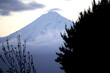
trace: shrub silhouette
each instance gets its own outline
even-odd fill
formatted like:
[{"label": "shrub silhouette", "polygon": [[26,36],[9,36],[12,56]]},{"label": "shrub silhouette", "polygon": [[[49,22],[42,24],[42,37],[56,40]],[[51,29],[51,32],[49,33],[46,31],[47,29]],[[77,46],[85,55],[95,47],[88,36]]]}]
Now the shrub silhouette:
[{"label": "shrub silhouette", "polygon": [[62,65],[61,69],[63,69],[66,73],[70,73],[87,72],[96,72],[107,71],[107,66],[106,66],[108,62],[106,61],[109,61],[107,57],[108,57],[109,51],[108,47],[110,47],[107,44],[109,37],[110,30],[109,26],[110,22],[109,20],[110,16],[110,0],[102,0],[97,3],[99,4],[96,4],[95,0],[93,0],[92,7],[92,9],[89,8],[87,11],[81,12],[79,17],[75,25],[71,26],[71,28],[69,29],[66,28],[66,33],[62,34],[61,35],[64,41],[64,46],[63,46],[59,48],[62,53],[55,53],[59,56],[58,57],[55,61],[61,64]]},{"label": "shrub silhouette", "polygon": [[18,42],[17,43],[17,47],[13,47],[13,45],[9,45],[8,39],[7,41],[6,39],[7,43],[5,48],[5,46],[3,43],[2,49],[4,53],[4,56],[0,54],[0,59],[5,63],[3,64],[7,64],[5,65],[9,67],[8,68],[7,72],[12,73],[36,73],[36,70],[33,63],[33,57],[34,56],[30,55],[29,51],[27,54],[25,50],[26,50],[26,40],[23,45],[21,44],[20,35],[17,34],[17,38]]},{"label": "shrub silhouette", "polygon": [[0,73],[3,73],[2,69],[0,69]]}]

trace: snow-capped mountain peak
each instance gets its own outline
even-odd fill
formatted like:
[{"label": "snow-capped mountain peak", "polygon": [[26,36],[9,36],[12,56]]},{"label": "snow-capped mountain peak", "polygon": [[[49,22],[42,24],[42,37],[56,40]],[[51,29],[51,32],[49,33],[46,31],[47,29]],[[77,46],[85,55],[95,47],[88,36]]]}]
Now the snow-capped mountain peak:
[{"label": "snow-capped mountain peak", "polygon": [[[26,40],[31,40],[35,39],[35,37],[41,34],[43,34],[49,31],[55,30],[59,30],[59,34],[60,32],[61,31],[65,29],[65,23],[69,28],[71,24],[72,26],[72,21],[69,20],[65,18],[56,12],[51,11],[49,12],[45,14],[44,14],[34,21],[25,27],[19,30],[18,32],[21,36],[21,39]],[[16,38],[16,33],[14,33],[8,36],[8,37],[9,40],[13,38]],[[4,38],[0,38],[0,43],[5,41],[7,38],[7,37],[2,37]]]},{"label": "snow-capped mountain peak", "polygon": [[[61,37],[60,32],[64,32],[65,30],[65,25],[67,25],[67,27],[71,27],[69,26],[73,25],[72,21],[69,20],[65,18],[59,14],[55,12],[49,12],[45,14],[44,14],[34,21],[28,25],[21,29],[17,31],[20,35],[22,40],[26,40],[27,41],[26,45],[26,50],[27,50],[33,55],[34,59],[34,65],[37,66],[37,72],[40,73],[64,73],[64,71],[60,70],[60,68],[59,64],[54,61],[57,56],[55,53],[55,52],[59,52],[59,51],[58,47],[62,45],[63,43],[63,41]],[[5,42],[8,37],[9,43],[10,44],[11,44],[15,46],[16,46],[17,42],[16,39],[17,41],[16,37],[17,37],[16,31],[15,33],[13,33],[6,37],[0,38],[0,46],[1,48],[2,47],[1,43]],[[0,52],[2,49],[0,48]],[[48,69],[47,67],[48,65]]]}]

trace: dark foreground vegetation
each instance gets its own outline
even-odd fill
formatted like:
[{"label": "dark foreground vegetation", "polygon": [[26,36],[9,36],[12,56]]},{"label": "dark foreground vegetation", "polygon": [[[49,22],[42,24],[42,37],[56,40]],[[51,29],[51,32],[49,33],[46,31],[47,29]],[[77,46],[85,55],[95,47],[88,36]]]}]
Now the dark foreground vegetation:
[{"label": "dark foreground vegetation", "polygon": [[[3,55],[0,53],[0,58],[4,64],[8,67],[8,69],[7,71],[6,69],[4,73],[6,72],[11,73],[36,73],[36,70],[34,66],[33,60],[33,56],[29,54],[31,53],[27,52],[26,51],[26,40],[22,46],[22,44],[20,39],[20,35],[17,34],[17,39],[18,43],[17,41],[17,47],[12,46],[14,45],[9,45],[9,41],[7,39],[6,43],[7,43],[5,47],[5,44],[2,45]],[[3,73],[3,70],[1,69],[0,68],[0,73]]]},{"label": "dark foreground vegetation", "polygon": [[109,40],[110,27],[109,29],[110,21],[110,0],[102,0],[98,2],[98,4],[93,0],[92,6],[92,10],[90,7],[87,11],[81,12],[79,17],[75,24],[76,25],[71,26],[71,28],[69,29],[66,28],[66,33],[62,34],[61,35],[64,41],[64,46],[60,47],[59,50],[63,53],[55,53],[59,56],[58,57],[55,61],[61,64],[62,65],[61,69],[62,69],[67,73],[77,73],[88,72],[86,73],[95,72],[104,72],[104,73],[108,71],[109,55],[109,43],[108,38]]}]

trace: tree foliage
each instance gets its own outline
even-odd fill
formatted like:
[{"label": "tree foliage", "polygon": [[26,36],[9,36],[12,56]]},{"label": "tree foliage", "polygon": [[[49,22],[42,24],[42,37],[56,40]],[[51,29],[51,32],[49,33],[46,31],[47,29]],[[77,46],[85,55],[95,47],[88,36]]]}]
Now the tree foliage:
[{"label": "tree foliage", "polygon": [[25,40],[23,46],[20,39],[20,35],[17,34],[17,39],[18,43],[17,41],[17,47],[12,46],[14,45],[9,45],[9,41],[7,39],[6,42],[7,40],[6,44],[7,42],[6,47],[3,43],[2,48],[4,54],[2,54],[4,55],[0,54],[0,58],[5,65],[6,63],[6,65],[8,68],[8,70],[6,70],[7,72],[12,73],[36,73],[36,70],[33,63],[33,56],[29,54],[31,53],[27,52],[26,54],[26,42]]},{"label": "tree foliage", "polygon": [[3,73],[2,69],[0,69],[0,73]]},{"label": "tree foliage", "polygon": [[107,42],[108,42],[110,30],[109,31],[110,19],[110,0],[102,0],[97,3],[93,0],[92,7],[93,8],[89,8],[87,11],[81,12],[79,17],[75,24],[76,25],[71,26],[71,28],[70,29],[66,28],[66,33],[62,34],[61,35],[64,41],[64,46],[63,46],[59,48],[62,53],[56,53],[58,56],[56,60],[54,60],[62,65],[61,69],[62,69],[67,73],[74,73],[79,71],[84,72],[90,72],[107,71],[104,69],[107,69],[105,65],[107,65],[108,58],[106,58],[108,55],[109,54]]}]

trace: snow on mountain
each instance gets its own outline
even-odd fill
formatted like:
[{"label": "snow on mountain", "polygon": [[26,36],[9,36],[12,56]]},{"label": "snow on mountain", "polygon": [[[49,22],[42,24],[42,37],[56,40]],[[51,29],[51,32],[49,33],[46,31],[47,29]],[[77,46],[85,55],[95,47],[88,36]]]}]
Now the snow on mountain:
[{"label": "snow on mountain", "polygon": [[[56,53],[54,52],[60,52],[59,49],[59,48],[63,43],[63,41],[61,37],[60,32],[62,32],[62,34],[65,30],[65,26],[66,24],[68,28],[72,25],[73,25],[72,21],[69,20],[65,18],[59,14],[55,12],[49,12],[45,14],[44,14],[37,19],[33,22],[28,25],[17,32],[20,34],[22,40],[26,40],[27,42],[27,50],[33,55],[34,59],[34,63],[38,73],[64,73],[64,71],[60,70],[60,66],[59,64],[55,62],[55,60],[57,57]],[[7,37],[8,37],[8,38],[14,45],[17,35],[16,37],[16,32],[12,34],[6,37],[0,38],[0,43],[2,43],[6,41]],[[0,47],[1,49],[1,44]]]},{"label": "snow on mountain", "polygon": [[[71,24],[72,26],[72,22],[69,20],[63,17],[59,14],[55,12],[48,12],[48,13],[41,16],[37,19],[25,27],[18,31],[17,32],[21,35],[21,39],[29,41],[27,40],[31,41],[34,40],[36,36],[47,33],[49,31],[55,30],[59,30],[60,32],[65,29],[65,25],[68,25],[69,28]],[[0,38],[0,43],[5,42],[8,37],[9,41],[10,39],[15,38],[16,38],[16,32],[6,37]]]}]

